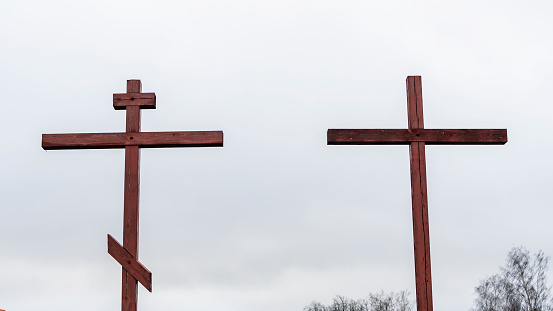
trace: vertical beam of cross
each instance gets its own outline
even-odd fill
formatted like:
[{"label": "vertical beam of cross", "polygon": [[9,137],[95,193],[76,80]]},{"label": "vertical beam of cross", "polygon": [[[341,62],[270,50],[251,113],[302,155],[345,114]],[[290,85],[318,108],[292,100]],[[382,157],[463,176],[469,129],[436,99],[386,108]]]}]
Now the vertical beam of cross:
[{"label": "vertical beam of cross", "polygon": [[[140,154],[139,146],[125,146],[125,170],[124,193],[124,214],[123,237],[123,246],[134,258],[138,258],[139,220],[139,194],[140,172],[139,162]],[[137,281],[126,269],[122,268],[122,311],[131,310],[133,311],[137,309]],[[141,110],[139,106],[126,106],[126,133],[130,134],[140,132],[141,122]],[[137,80],[127,80],[127,93],[141,93],[141,81]]]},{"label": "vertical beam of cross", "polygon": [[417,306],[418,311],[433,311],[430,250],[427,190],[425,150],[425,144],[452,144],[456,145],[477,144],[505,144],[507,140],[507,129],[425,129],[423,119],[422,88],[420,76],[409,76],[406,81],[407,91],[408,121],[408,129],[329,129],[327,133],[327,145],[382,145],[399,144],[410,145],[410,159],[412,206],[414,250]]},{"label": "vertical beam of cross", "polygon": [[[409,147],[410,151],[411,183],[413,228],[414,242],[417,306],[417,310],[425,310],[432,311],[432,291],[431,272],[429,231],[427,189],[426,175],[425,144],[424,140],[423,141],[411,142]],[[408,126],[410,130],[424,129],[423,116],[422,94],[421,77],[407,77]]]},{"label": "vertical beam of cross", "polygon": [[102,149],[125,148],[124,214],[123,235],[123,245],[119,244],[112,236],[108,234],[108,252],[122,267],[122,311],[137,311],[137,285],[139,281],[147,290],[152,291],[152,274],[138,261],[139,189],[140,176],[139,172],[140,148],[191,147],[223,147],[223,131],[140,132],[140,125],[141,109],[156,109],[155,93],[141,93],[141,80],[127,80],[127,93],[113,95],[113,105],[116,110],[126,110],[126,133],[94,133],[72,134],[42,134],[42,147],[46,150],[75,149]]}]

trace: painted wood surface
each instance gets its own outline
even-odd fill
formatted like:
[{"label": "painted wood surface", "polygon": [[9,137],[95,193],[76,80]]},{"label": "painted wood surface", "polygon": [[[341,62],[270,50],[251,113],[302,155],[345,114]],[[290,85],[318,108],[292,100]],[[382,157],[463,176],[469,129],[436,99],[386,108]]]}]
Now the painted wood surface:
[{"label": "painted wood surface", "polygon": [[402,144],[409,145],[413,142],[424,142],[428,145],[461,145],[484,144],[505,144],[507,141],[507,131],[504,129],[424,129],[421,128],[417,129],[329,129],[327,133],[327,141],[329,145],[381,145]]},{"label": "painted wood surface", "polygon": [[449,144],[453,145],[484,144],[505,144],[507,140],[507,129],[424,129],[421,76],[409,76],[406,81],[408,120],[408,129],[328,129],[327,134],[327,145],[385,145],[398,144],[409,145],[410,159],[412,206],[414,253],[417,311],[433,311],[429,229],[425,150],[425,144]]},{"label": "painted wood surface", "polygon": [[108,233],[108,252],[115,260],[121,264],[123,268],[127,271],[148,290],[151,292],[152,290],[152,275],[150,271],[146,268],[120,244],[110,235]]},{"label": "painted wood surface", "polygon": [[127,93],[121,94],[114,94],[114,110],[126,110],[126,133],[92,133],[70,134],[42,134],[42,147],[46,150],[77,149],[96,149],[125,148],[124,210],[123,229],[123,245],[119,244],[114,238],[108,235],[108,253],[118,262],[122,265],[122,311],[137,311],[137,305],[138,281],[148,289],[152,291],[152,274],[138,261],[139,229],[140,165],[140,148],[182,147],[208,147],[223,146],[223,131],[215,131],[149,132],[141,132],[141,109],[156,109],[156,98],[154,93],[141,93],[141,80],[127,80]]},{"label": "painted wood surface", "polygon": [[[410,161],[411,181],[412,209],[414,245],[415,274],[417,305],[417,310],[433,311],[432,292],[429,225],[428,216],[427,183],[426,176],[425,142],[410,142]],[[424,129],[421,76],[407,77],[407,86],[408,126],[410,130]]]},{"label": "painted wood surface", "polygon": [[[140,154],[140,150],[138,146],[125,146],[125,167],[124,190],[123,246],[134,258],[138,259],[138,242],[139,236],[138,232],[139,220],[139,212]],[[138,296],[137,279],[128,271],[123,266],[122,271],[122,311],[136,311]],[[140,132],[141,126],[141,113],[140,106],[126,106],[126,132],[131,135]],[[127,93],[141,93],[141,81],[129,80],[127,83]]]},{"label": "painted wood surface", "polygon": [[181,132],[143,132],[121,133],[93,133],[71,134],[42,134],[42,147],[46,150],[77,149],[106,149],[123,148],[127,146],[138,146],[141,148],[156,148],[179,147],[219,147],[223,146],[223,131],[183,131]]},{"label": "painted wood surface", "polygon": [[113,105],[116,110],[123,110],[127,108],[125,107],[132,106],[137,106],[143,109],[156,109],[156,98],[155,93],[146,93],[134,92],[132,93],[127,93],[113,94]]}]

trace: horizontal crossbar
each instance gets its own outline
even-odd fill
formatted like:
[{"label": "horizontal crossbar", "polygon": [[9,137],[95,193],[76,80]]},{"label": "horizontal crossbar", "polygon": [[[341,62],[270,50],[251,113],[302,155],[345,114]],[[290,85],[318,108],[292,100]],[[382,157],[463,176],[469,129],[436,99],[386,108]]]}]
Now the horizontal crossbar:
[{"label": "horizontal crossbar", "polygon": [[402,129],[329,129],[327,133],[327,145],[379,145],[402,144],[409,144],[412,142],[424,142],[429,145],[443,145],[448,144],[457,145],[480,144],[505,144],[507,141],[507,129]]},{"label": "horizontal crossbar", "polygon": [[138,281],[149,291],[152,292],[152,273],[147,269],[139,262],[119,243],[110,235],[108,233],[108,252],[115,260],[121,264],[124,269],[128,272]]},{"label": "horizontal crossbar", "polygon": [[113,105],[115,110],[124,110],[128,106],[138,106],[142,109],[156,109],[156,98],[155,93],[120,93],[118,94],[113,94]]},{"label": "horizontal crossbar", "polygon": [[181,132],[149,132],[127,133],[94,133],[72,134],[42,134],[42,146],[44,150],[79,149],[102,149],[123,148],[126,146],[138,146],[142,148],[186,147],[218,147],[223,146],[223,131],[185,131]]}]

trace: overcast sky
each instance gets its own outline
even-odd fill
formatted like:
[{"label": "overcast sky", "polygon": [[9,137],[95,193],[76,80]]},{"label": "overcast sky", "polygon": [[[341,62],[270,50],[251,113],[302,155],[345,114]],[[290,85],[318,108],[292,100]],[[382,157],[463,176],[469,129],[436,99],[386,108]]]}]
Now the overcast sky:
[{"label": "overcast sky", "polygon": [[326,131],[330,128],[407,128],[405,80],[408,75],[422,75],[425,128],[507,128],[509,142],[503,146],[430,146],[426,148],[434,303],[435,310],[469,310],[479,279],[497,272],[512,247],[521,245],[553,256],[553,166],[552,161],[553,9],[552,1],[357,1],[351,0],[205,1],[27,1],[3,0],[0,5],[0,88],[2,92],[0,122],[0,310],[120,310],[121,267],[107,252],[107,233],[122,242],[124,150],[43,151],[41,147],[42,133],[117,132],[125,130],[125,113],[112,108],[112,93],[124,93],[127,79],[142,79],[143,92],[156,92],[158,109],[142,112],[142,131],[224,130],[224,148],[147,149],[141,152],[140,260],[153,274],[153,294],[139,286],[139,310],[247,311],[299,311],[314,299],[328,304],[337,293],[357,299],[378,291],[415,291],[408,146],[326,146]]}]

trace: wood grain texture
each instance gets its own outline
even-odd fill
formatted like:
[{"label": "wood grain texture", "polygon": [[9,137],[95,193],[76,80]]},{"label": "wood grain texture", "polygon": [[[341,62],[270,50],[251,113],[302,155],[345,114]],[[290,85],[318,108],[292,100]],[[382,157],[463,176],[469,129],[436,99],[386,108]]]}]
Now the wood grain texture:
[{"label": "wood grain texture", "polygon": [[122,300],[121,305],[122,311],[137,311],[138,280],[151,292],[151,273],[138,261],[139,229],[140,167],[140,148],[185,147],[202,147],[223,146],[223,131],[151,132],[141,133],[141,109],[155,109],[155,93],[141,93],[142,87],[140,80],[127,80],[127,94],[114,94],[114,109],[119,110],[126,110],[126,133],[94,133],[72,134],[42,134],[42,147],[46,150],[69,149],[96,149],[125,148],[124,212],[123,229],[123,247],[108,234],[108,251],[122,266]]},{"label": "wood grain texture", "polygon": [[108,252],[116,261],[120,263],[125,270],[129,273],[145,287],[148,291],[152,292],[152,273],[146,268],[133,256],[120,244],[110,235],[108,233]]},{"label": "wood grain texture", "polygon": [[[425,142],[410,142],[410,161],[412,204],[413,232],[415,271],[417,311],[433,311],[430,251],[427,188],[426,173],[425,146]],[[424,129],[421,76],[411,76],[406,79],[407,97],[408,119],[408,127],[410,131]]]},{"label": "wood grain texture", "polygon": [[129,273],[122,269],[122,294],[121,311],[137,311],[137,304],[138,300],[137,293],[138,293],[137,286],[137,282],[135,278]]},{"label": "wood grain texture", "polygon": [[192,147],[223,147],[223,131],[183,131],[181,132],[147,132],[125,133],[93,133],[71,134],[42,134],[42,149],[47,150],[80,149],[108,149],[123,148],[127,146],[138,146],[142,148]]},{"label": "wood grain texture", "polygon": [[131,80],[127,80],[126,87],[126,92],[129,93],[141,93],[142,91],[142,85],[141,80],[137,79],[129,79]]},{"label": "wood grain texture", "polygon": [[[139,164],[139,157],[140,151],[138,146],[127,146],[125,149],[125,171],[124,194],[124,213],[123,236],[123,246],[133,257],[138,258],[139,203],[139,185],[140,181]],[[123,275],[122,280],[123,284],[122,293],[122,311],[136,311],[137,291],[137,281],[130,273],[123,269]]]},{"label": "wood grain texture", "polygon": [[424,129],[422,90],[421,76],[409,76],[406,80],[407,106],[408,116],[408,129],[328,129],[327,134],[327,145],[381,145],[402,144],[410,146],[410,160],[411,182],[413,230],[416,287],[417,311],[433,311],[429,229],[425,150],[425,144],[439,145],[450,144],[454,145],[483,144],[505,144],[507,140],[507,129]]},{"label": "wood grain texture", "polygon": [[115,110],[125,110],[129,106],[137,106],[141,109],[156,109],[156,98],[155,93],[120,93],[118,94],[113,94],[113,106]]},{"label": "wood grain texture", "polygon": [[410,144],[410,159],[411,181],[413,232],[416,288],[417,306],[417,310],[433,311],[430,251],[427,189],[426,172],[425,149],[425,142],[415,142]]},{"label": "wood grain texture", "polygon": [[408,117],[408,128],[412,130],[415,129],[420,129],[424,128],[423,110],[422,99],[422,85],[421,76],[408,76],[406,80],[407,101]]},{"label": "wood grain texture", "polygon": [[457,145],[480,144],[484,145],[503,144],[507,142],[507,129],[329,129],[327,132],[327,145],[382,145],[401,144],[408,145],[412,142],[424,142],[429,145]]},{"label": "wood grain texture", "polygon": [[[139,229],[139,218],[140,160],[140,151],[139,146],[125,146],[125,169],[124,192],[124,213],[123,236],[123,246],[133,257],[138,259]],[[134,276],[123,268],[122,271],[122,311],[136,311],[138,295],[137,281]],[[130,135],[139,133],[141,128],[141,110],[139,106],[128,106],[126,109],[126,133]],[[134,93],[141,92],[141,82],[138,80],[129,80],[127,83],[127,93]]]},{"label": "wood grain texture", "polygon": [[124,218],[123,245],[133,256],[138,257],[138,221],[139,191],[140,180],[139,159],[140,158],[139,149],[137,146],[129,146],[125,148],[125,171],[124,194]]}]

